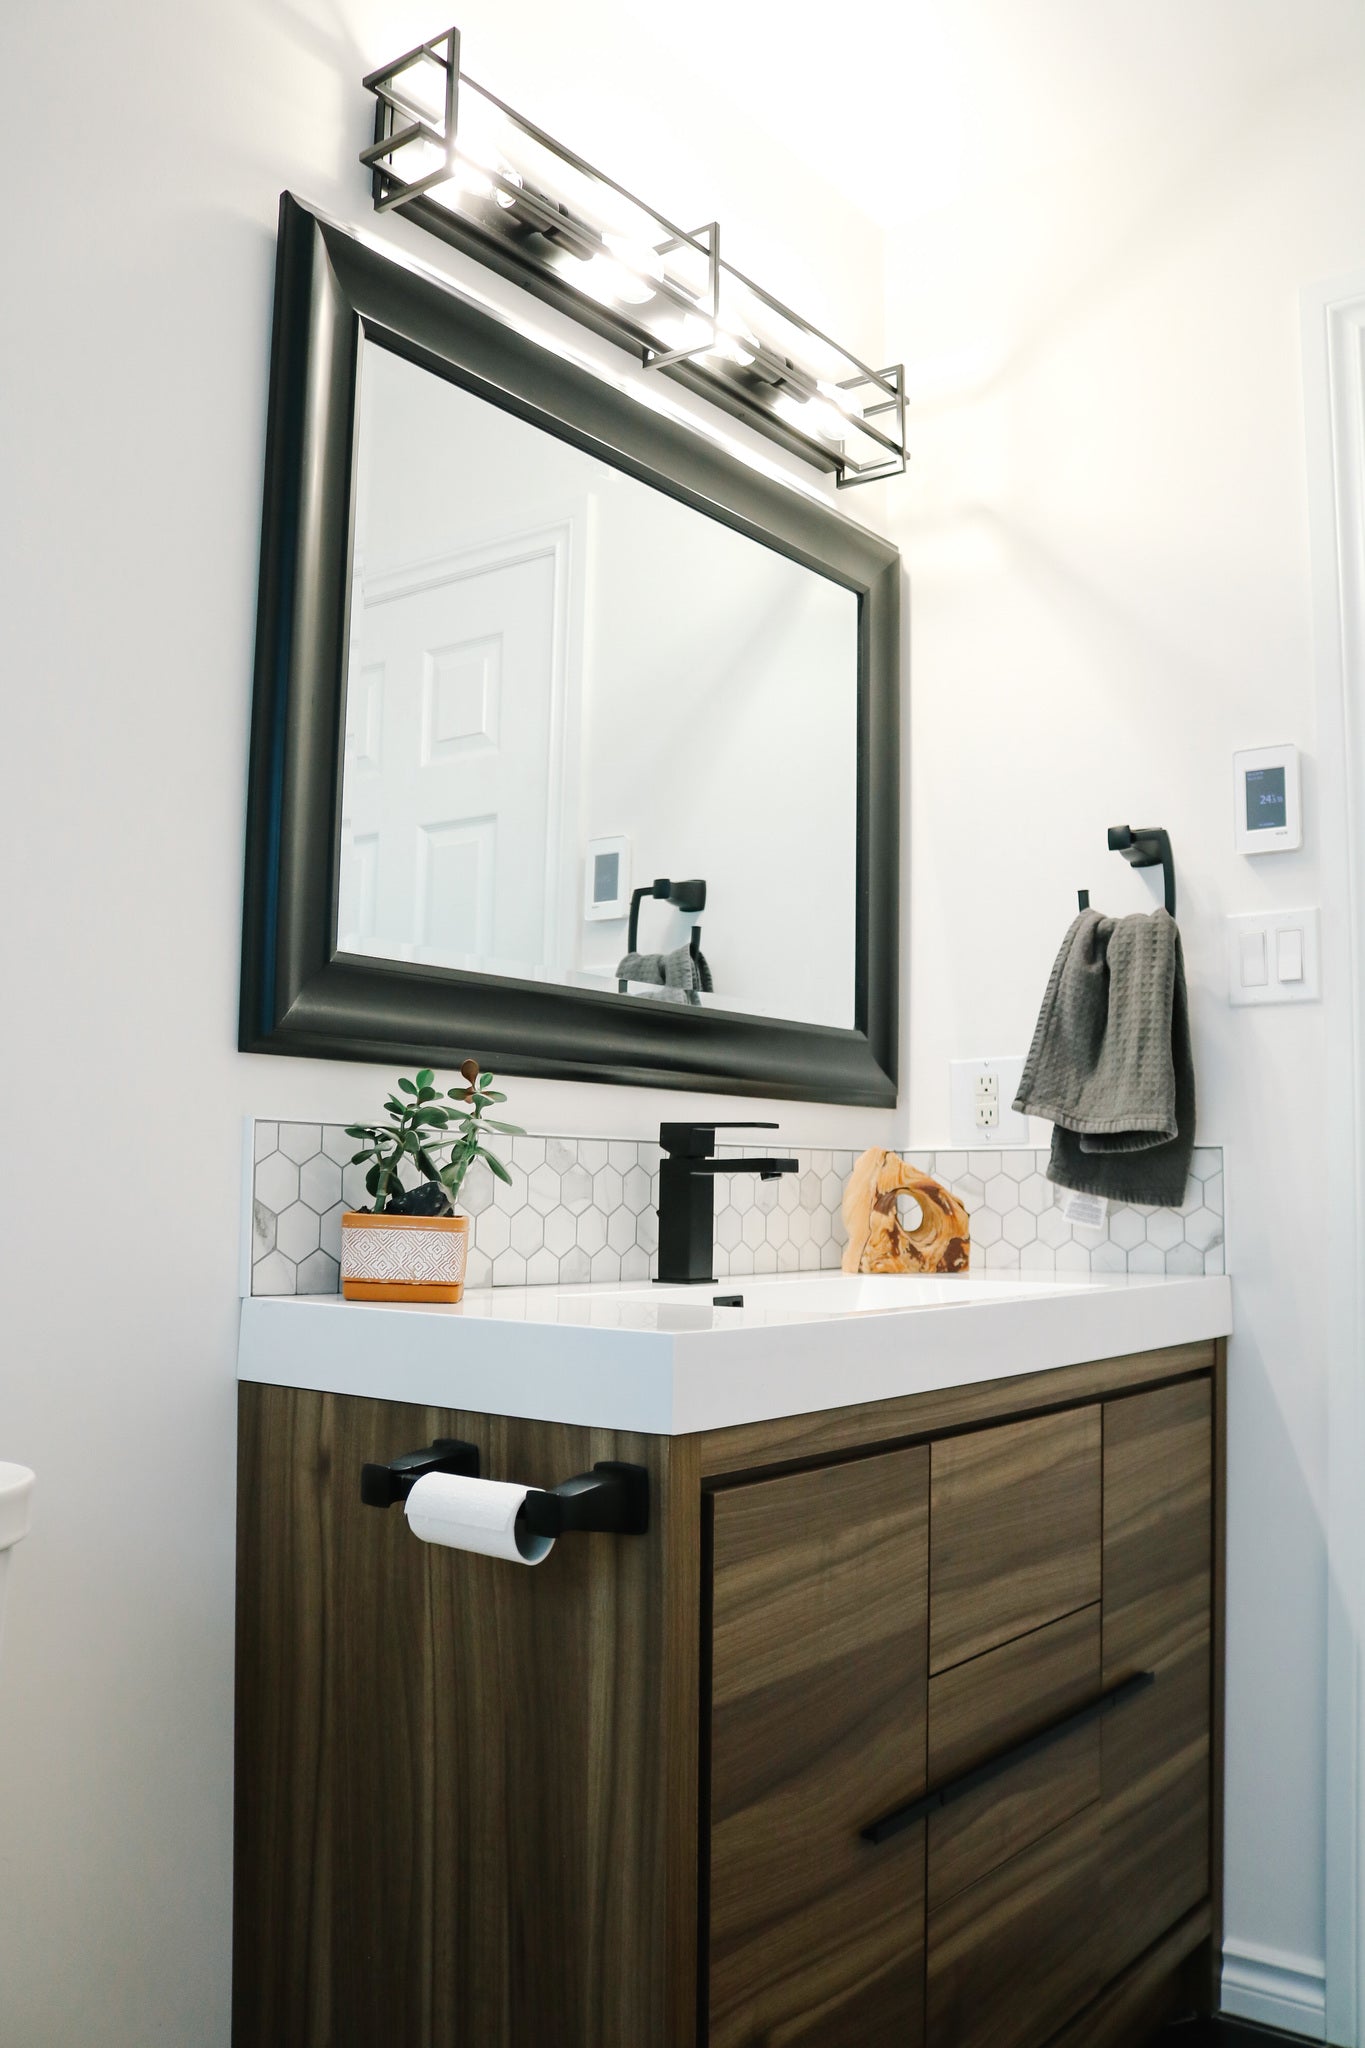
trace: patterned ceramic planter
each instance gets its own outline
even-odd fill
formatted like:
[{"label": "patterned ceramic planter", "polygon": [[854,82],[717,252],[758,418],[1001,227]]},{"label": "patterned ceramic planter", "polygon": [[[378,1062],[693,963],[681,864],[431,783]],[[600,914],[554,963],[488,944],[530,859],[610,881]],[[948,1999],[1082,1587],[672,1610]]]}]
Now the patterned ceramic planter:
[{"label": "patterned ceramic planter", "polygon": [[342,1293],[350,1300],[457,1303],[462,1297],[467,1258],[469,1219],[465,1216],[419,1217],[346,1211],[342,1217]]}]

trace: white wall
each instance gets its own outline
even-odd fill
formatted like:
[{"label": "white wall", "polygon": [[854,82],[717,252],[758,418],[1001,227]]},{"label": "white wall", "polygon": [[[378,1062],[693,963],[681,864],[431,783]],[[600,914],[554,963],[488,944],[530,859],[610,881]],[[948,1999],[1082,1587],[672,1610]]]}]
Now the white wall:
[{"label": "white wall", "polygon": [[[155,0],[117,9],[57,0],[6,18],[11,73],[49,86],[64,129],[33,108],[34,158],[2,214],[6,315],[0,323],[0,604],[5,682],[3,1114],[3,1337],[0,1341],[0,1445],[39,1470],[36,1529],[14,1566],[0,1695],[0,2030],[8,2048],[222,2048],[228,2037],[235,1336],[240,1119],[244,1113],[345,1119],[377,1091],[374,1069],[238,1057],[234,1049],[243,816],[276,202],[286,184],[350,220],[374,221],[356,156],[371,121],[360,75],[446,22],[411,0],[254,0],[229,8]],[[500,8],[472,0],[460,10],[473,72],[685,217],[735,220],[731,253],[871,355],[881,344],[880,236],[850,206],[752,132],[688,61],[606,6]],[[514,1097],[534,1128],[630,1134],[707,1105],[654,1092],[523,1085]],[[782,1105],[785,1133],[815,1143],[894,1133],[896,1118]],[[439,264],[439,247],[396,220],[381,232]]]},{"label": "white wall", "polygon": [[[920,1144],[947,1137],[950,1056],[1025,1049],[1048,965],[1084,885],[1111,912],[1147,907],[1154,885],[1104,850],[1107,824],[1165,824],[1173,838],[1197,1044],[1201,1139],[1226,1146],[1237,1325],[1231,1356],[1226,1930],[1233,1962],[1272,1949],[1300,1974],[1281,1980],[1309,2002],[1278,2017],[1308,2025],[1324,1950],[1324,1488],[1326,1459],[1324,1010],[1228,1010],[1221,919],[1232,911],[1321,901],[1298,295],[1303,284],[1365,262],[1365,16],[1328,3],[1304,8],[1301,60],[1236,105],[1189,105],[1180,27],[1144,54],[1171,81],[1124,130],[1089,121],[1080,97],[1045,169],[1026,176],[984,136],[968,196],[907,228],[892,244],[888,336],[913,338],[914,471],[892,509],[910,573],[912,601],[912,1127]],[[1301,854],[1248,862],[1232,846],[1230,760],[1233,749],[1285,740],[1305,749],[1306,839]],[[1011,86],[1021,107],[1055,107],[1058,75],[1099,77],[1098,53],[1123,61],[1115,9],[1072,15],[1064,44],[1032,31],[1014,44]],[[1345,999],[1335,958],[1324,967],[1327,1003]],[[1214,10],[1232,49],[1244,10]]]}]

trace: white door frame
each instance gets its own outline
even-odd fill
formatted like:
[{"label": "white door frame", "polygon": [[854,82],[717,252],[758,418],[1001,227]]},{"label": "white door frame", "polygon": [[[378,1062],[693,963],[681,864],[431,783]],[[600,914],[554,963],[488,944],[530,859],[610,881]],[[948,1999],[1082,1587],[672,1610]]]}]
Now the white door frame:
[{"label": "white door frame", "polygon": [[533,526],[486,533],[438,556],[386,567],[364,567],[359,573],[363,603],[401,597],[485,572],[548,556],[553,564],[552,661],[542,961],[551,971],[573,964],[555,957],[562,938],[577,928],[566,916],[566,906],[576,906],[578,887],[580,752],[587,576],[593,500],[588,496],[561,507]]},{"label": "white door frame", "polygon": [[1328,1173],[1328,1411],[1325,1958],[1326,2039],[1342,2048],[1361,2048],[1365,2037],[1365,1687],[1362,1668],[1365,1615],[1365,1281],[1360,1271],[1365,1222],[1365,932],[1365,433],[1365,274],[1305,290],[1301,301],[1312,561],[1325,953],[1335,970],[1324,1015],[1329,1066]]}]

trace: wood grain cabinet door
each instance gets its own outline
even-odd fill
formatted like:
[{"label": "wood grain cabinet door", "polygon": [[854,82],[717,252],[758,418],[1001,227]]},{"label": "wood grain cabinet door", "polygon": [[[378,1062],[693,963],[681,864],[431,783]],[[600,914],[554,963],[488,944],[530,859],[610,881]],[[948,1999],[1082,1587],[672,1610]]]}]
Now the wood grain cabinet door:
[{"label": "wood grain cabinet door", "polygon": [[707,2048],[919,2048],[923,2039],[924,1823],[875,1846],[861,1839],[861,1827],[925,1790],[928,1450],[915,1448],[720,1491],[712,1498],[712,1608],[709,1752],[709,1898],[703,1906],[703,1954],[709,1957]]},{"label": "wood grain cabinet door", "polygon": [[1203,1378],[1106,1402],[1104,1417],[1104,1576],[1102,1632],[1105,1687],[1112,1687],[1137,1671],[1152,1670],[1156,1683],[1105,1721],[1102,1734],[1104,1868],[1108,1938],[1106,1974],[1114,1974],[1208,1895],[1210,1878],[1212,1503],[1212,1389]]},{"label": "wood grain cabinet door", "polygon": [[928,2048],[1040,2048],[1099,1991],[1103,1960],[1096,1911],[1100,1871],[1101,1807],[1097,1801],[931,1911],[928,1922]]},{"label": "wood grain cabinet door", "polygon": [[932,1448],[932,1523],[929,1669],[937,1674],[1097,1601],[1100,1595],[1101,1469],[1101,1416],[1098,1404],[1061,1413],[980,1430],[936,1442]]}]

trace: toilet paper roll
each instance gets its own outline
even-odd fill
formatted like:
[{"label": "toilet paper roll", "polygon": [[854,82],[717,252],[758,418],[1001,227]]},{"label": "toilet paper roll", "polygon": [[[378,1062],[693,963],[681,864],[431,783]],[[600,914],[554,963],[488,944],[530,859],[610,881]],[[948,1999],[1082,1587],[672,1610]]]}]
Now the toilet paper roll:
[{"label": "toilet paper roll", "polygon": [[453,1474],[430,1473],[416,1480],[407,1497],[404,1508],[412,1532],[424,1541],[527,1565],[540,1564],[553,1548],[554,1538],[536,1534],[527,1527],[521,1511],[529,1488],[520,1485]]}]

